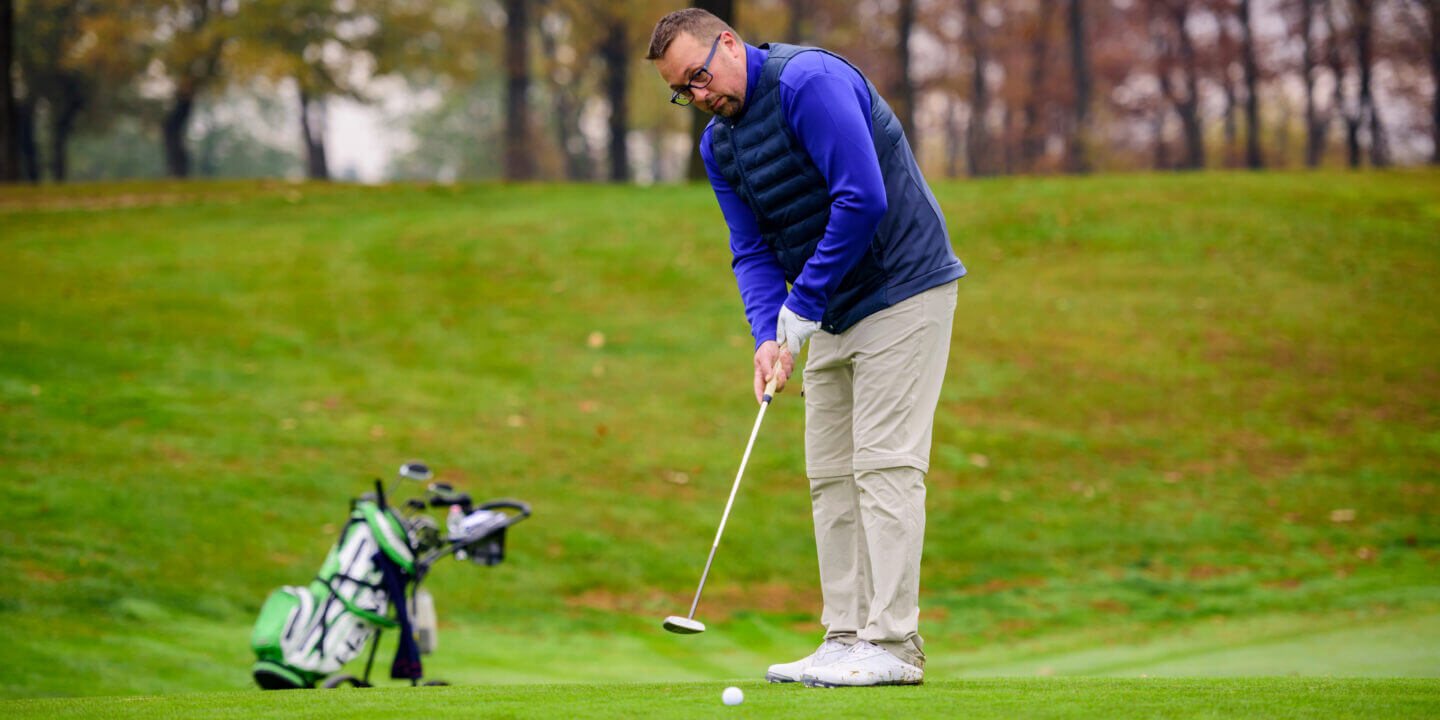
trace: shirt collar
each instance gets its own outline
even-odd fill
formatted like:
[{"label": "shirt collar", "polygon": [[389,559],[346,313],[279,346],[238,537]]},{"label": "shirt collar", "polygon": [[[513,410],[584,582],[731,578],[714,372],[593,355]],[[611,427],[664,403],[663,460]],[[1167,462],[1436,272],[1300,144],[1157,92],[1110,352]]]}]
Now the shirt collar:
[{"label": "shirt collar", "polygon": [[741,117],[748,108],[763,70],[764,63],[768,57],[769,51],[746,43],[744,46],[746,54],[747,86],[744,106],[742,108]]}]

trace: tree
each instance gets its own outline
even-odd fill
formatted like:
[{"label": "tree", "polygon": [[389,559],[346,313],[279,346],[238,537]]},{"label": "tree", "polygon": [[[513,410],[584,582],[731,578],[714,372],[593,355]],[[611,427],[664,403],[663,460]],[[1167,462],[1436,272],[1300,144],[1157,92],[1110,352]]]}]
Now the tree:
[{"label": "tree", "polygon": [[13,61],[12,42],[14,35],[14,10],[12,0],[0,0],[0,183],[18,181],[20,167],[18,155],[19,147],[16,123],[16,110],[11,70]]},{"label": "tree", "polygon": [[506,178],[512,180],[529,180],[535,177],[534,147],[531,138],[530,114],[528,107],[529,83],[529,0],[505,0],[505,73],[507,80],[505,134],[505,162]]},{"label": "tree", "polygon": [[238,4],[224,0],[113,0],[124,11],[134,15],[142,24],[135,29],[150,58],[149,71],[153,78],[168,88],[168,96],[163,101],[161,125],[163,150],[167,174],[178,179],[189,176],[193,168],[185,137],[199,96],[225,81],[223,59],[232,37],[234,16],[239,10]]},{"label": "tree", "polygon": [[914,22],[914,0],[900,0],[897,15],[896,72],[892,108],[898,117],[912,147],[919,147],[914,117],[915,91],[911,76],[910,40]]},{"label": "tree", "polygon": [[[690,155],[686,176],[692,181],[703,181],[708,177],[698,151],[699,143],[709,119],[704,113],[692,112],[691,131],[695,149]],[[732,0],[696,0],[695,6],[710,12],[733,27],[737,27],[736,3]]]},{"label": "tree", "polygon": [[1055,0],[1039,0],[1031,32],[1029,47],[1030,72],[1028,94],[1025,101],[1021,154],[1023,168],[1029,172],[1034,172],[1045,145],[1045,131],[1042,113],[1045,100],[1045,81],[1048,74],[1048,49],[1050,45],[1050,30]]},{"label": "tree", "polygon": [[1067,169],[1073,173],[1084,173],[1090,171],[1092,163],[1087,145],[1089,141],[1089,109],[1092,79],[1087,51],[1086,14],[1083,0],[1069,0],[1068,20],[1071,55],[1071,70],[1075,88],[1073,124],[1071,131]]},{"label": "tree", "polygon": [[1440,165],[1440,0],[1422,0],[1428,10],[1429,59],[1432,93],[1432,149],[1431,164]]},{"label": "tree", "polygon": [[1428,11],[1428,52],[1432,92],[1432,123],[1431,127],[1432,147],[1431,164],[1440,165],[1440,0],[1418,0]]},{"label": "tree", "polygon": [[965,40],[972,60],[972,77],[969,120],[966,139],[966,151],[968,171],[972,178],[992,174],[994,170],[990,158],[991,152],[987,123],[990,106],[990,96],[986,74],[989,58],[986,33],[979,0],[964,0],[964,12]]},{"label": "tree", "polygon": [[[1334,91],[1335,103],[1345,122],[1347,164],[1353,168],[1361,167],[1363,160],[1362,141],[1368,141],[1371,165],[1384,168],[1389,162],[1384,128],[1373,95],[1374,14],[1375,0],[1330,0],[1326,19],[1332,38],[1332,50],[1327,59],[1337,80]],[[1349,54],[1357,75],[1355,99],[1349,103],[1345,97],[1345,67],[1341,49],[1345,44],[1342,38],[1351,45]],[[1337,31],[1343,27],[1348,37]]]},{"label": "tree", "polygon": [[252,0],[236,23],[238,45],[231,58],[231,75],[235,80],[247,76],[264,77],[275,82],[286,77],[295,83],[302,152],[307,176],[313,179],[329,179],[330,175],[325,149],[326,98],[339,95],[362,101],[366,99],[356,83],[358,63],[369,60],[379,39],[381,23],[375,16],[379,10],[354,1],[342,5],[329,0]]},{"label": "tree", "polygon": [[[1440,165],[1440,0],[1408,0],[1401,8],[1404,14],[1398,21],[1409,28],[1411,43],[1405,43],[1406,53],[1416,65],[1424,65],[1428,69],[1430,92],[1430,128],[1431,150],[1429,162],[1434,165]],[[1417,15],[1411,15],[1411,11],[1418,11]]]},{"label": "tree", "polygon": [[14,116],[20,166],[28,180],[39,181],[41,164],[36,127],[43,122],[47,143],[46,164],[50,177],[59,183],[68,177],[68,146],[73,133],[87,110],[93,125],[104,126],[115,113],[112,101],[140,65],[123,39],[128,26],[105,4],[96,0],[31,0],[18,7],[14,33],[28,41],[15,47],[13,67],[19,69],[20,83]]},{"label": "tree", "polygon": [[1374,25],[1376,0],[1352,0],[1351,4],[1357,67],[1359,75],[1359,104],[1361,125],[1368,130],[1371,164],[1377,168],[1389,165],[1384,126],[1373,94],[1374,42]]},{"label": "tree", "polygon": [[1332,106],[1344,123],[1347,163],[1352,169],[1360,166],[1359,128],[1360,124],[1359,113],[1352,110],[1350,104],[1346,102],[1344,80],[1346,76],[1341,37],[1338,31],[1341,26],[1337,17],[1341,0],[1326,0],[1324,17],[1330,39],[1326,54],[1326,63],[1333,77],[1332,96]]},{"label": "tree", "polygon": [[1305,156],[1307,166],[1313,168],[1318,167],[1324,154],[1325,136],[1328,129],[1328,115],[1324,115],[1319,111],[1316,96],[1316,87],[1319,65],[1318,51],[1314,43],[1314,33],[1316,0],[1300,0],[1300,15],[1298,31],[1302,39],[1302,77],[1304,85],[1305,100],[1306,150]]},{"label": "tree", "polygon": [[629,128],[628,97],[628,73],[631,55],[627,38],[627,24],[624,17],[612,14],[606,18],[601,52],[607,71],[606,93],[610,106],[609,132],[610,138],[610,166],[609,179],[613,182],[624,182],[629,180],[628,133]]},{"label": "tree", "polygon": [[1224,104],[1222,125],[1223,139],[1223,166],[1234,167],[1240,164],[1240,155],[1238,150],[1240,93],[1235,80],[1233,69],[1241,51],[1232,31],[1231,0],[1219,0],[1212,8],[1218,28],[1218,44],[1213,60],[1213,71],[1221,90]]},{"label": "tree", "polygon": [[[1162,94],[1179,116],[1183,128],[1186,152],[1181,168],[1199,169],[1205,166],[1203,134],[1199,112],[1200,99],[1196,51],[1188,28],[1191,5],[1190,0],[1151,0],[1151,26],[1158,59],[1157,75]],[[1178,89],[1174,75],[1179,73]]]},{"label": "tree", "polygon": [[806,29],[812,25],[805,20],[812,18],[813,10],[810,6],[813,0],[786,0],[788,14],[787,31],[785,41],[791,43],[804,45],[810,42]]},{"label": "tree", "polygon": [[586,141],[579,128],[579,116],[586,83],[591,74],[576,63],[580,58],[590,53],[577,51],[576,45],[588,40],[577,36],[574,30],[577,24],[588,22],[592,13],[583,6],[573,7],[555,0],[545,0],[539,26],[543,54],[548,63],[546,75],[554,108],[553,129],[556,134],[556,141],[563,158],[564,177],[572,182],[594,179]]},{"label": "tree", "polygon": [[1259,92],[1258,94],[1259,73],[1252,27],[1251,8],[1251,0],[1239,0],[1236,10],[1242,33],[1241,38],[1242,62],[1246,92],[1247,135],[1246,142],[1246,166],[1252,169],[1261,169],[1264,165],[1260,147]]}]

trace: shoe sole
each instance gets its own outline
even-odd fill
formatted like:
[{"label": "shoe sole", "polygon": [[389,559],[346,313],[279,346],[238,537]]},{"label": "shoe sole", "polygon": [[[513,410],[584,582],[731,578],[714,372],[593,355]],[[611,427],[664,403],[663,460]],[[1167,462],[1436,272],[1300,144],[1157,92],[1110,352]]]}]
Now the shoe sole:
[{"label": "shoe sole", "polygon": [[807,687],[818,688],[866,687],[892,686],[911,685],[923,685],[923,680],[911,682],[901,681],[894,681],[880,682],[867,685],[849,685],[825,682],[817,679],[802,679],[802,684]]},{"label": "shoe sole", "polygon": [[795,683],[800,681],[787,677],[767,672],[766,679],[769,683],[779,684],[782,683]]}]

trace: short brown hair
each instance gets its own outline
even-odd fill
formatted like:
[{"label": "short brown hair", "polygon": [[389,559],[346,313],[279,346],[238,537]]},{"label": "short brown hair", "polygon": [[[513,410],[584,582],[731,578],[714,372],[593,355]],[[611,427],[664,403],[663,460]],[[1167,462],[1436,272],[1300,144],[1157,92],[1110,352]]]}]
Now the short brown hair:
[{"label": "short brown hair", "polygon": [[697,8],[689,8],[670,13],[661,19],[654,28],[646,59],[653,61],[662,58],[678,34],[682,32],[688,33],[701,42],[714,39],[724,32],[729,32],[739,41],[739,36],[731,26],[719,17],[705,10]]}]

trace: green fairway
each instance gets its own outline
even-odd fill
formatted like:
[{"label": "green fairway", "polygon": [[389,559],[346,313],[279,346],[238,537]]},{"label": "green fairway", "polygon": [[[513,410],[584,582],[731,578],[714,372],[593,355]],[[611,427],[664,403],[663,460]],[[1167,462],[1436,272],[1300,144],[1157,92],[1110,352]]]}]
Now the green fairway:
[{"label": "green fairway", "polygon": [[[0,614],[9,646],[0,697],[166,695],[159,699],[7,704],[33,714],[254,714],[361,714],[359,703],[444,698],[448,711],[501,702],[514,717],[625,714],[628,702],[685,715],[782,716],[842,697],[746,685],[756,696],[739,710],[720,707],[718,680],[762,678],[765,665],[805,655],[819,642],[819,596],[803,459],[803,401],[786,391],[769,412],[697,615],[711,632],[683,638],[659,630],[662,617],[687,611],[754,415],[750,350],[719,211],[705,186],[363,186],[247,182],[0,188],[0,496],[8,518],[0,526]],[[965,263],[949,371],[935,426],[921,607],[930,684],[890,695],[946,709],[972,702],[974,714],[1057,716],[1122,702],[1144,716],[1389,713],[1374,697],[1395,693],[1395,718],[1436,699],[1433,682],[1154,681],[1154,676],[1440,677],[1440,171],[1399,172],[1142,175],[937,183],[957,253]],[[347,502],[414,457],[477,498],[521,497],[536,513],[510,534],[507,562],[492,569],[445,561],[428,580],[442,619],[440,651],[425,660],[430,674],[465,684],[673,682],[705,685],[481,688],[356,694],[294,709],[263,695],[182,695],[249,688],[249,627],[271,587],[309,581],[346,517]],[[540,696],[593,709],[546,711]],[[1017,683],[944,681],[999,676],[1028,678]]]},{"label": "green fairway", "polygon": [[269,693],[256,692],[76,700],[35,700],[0,703],[8,718],[227,718],[276,717],[321,719],[390,717],[465,718],[745,718],[749,719],[814,717],[947,719],[1020,717],[1089,719],[1098,717],[1263,719],[1284,718],[1430,718],[1440,711],[1440,680],[1399,680],[1255,678],[1214,680],[1142,679],[991,680],[931,682],[919,687],[827,690],[752,682],[735,683],[746,695],[740,706],[724,706],[719,697],[726,683],[543,685]]}]

